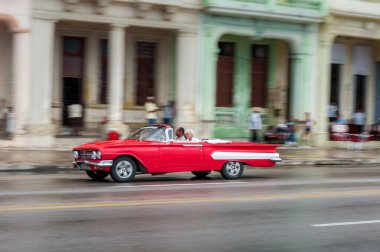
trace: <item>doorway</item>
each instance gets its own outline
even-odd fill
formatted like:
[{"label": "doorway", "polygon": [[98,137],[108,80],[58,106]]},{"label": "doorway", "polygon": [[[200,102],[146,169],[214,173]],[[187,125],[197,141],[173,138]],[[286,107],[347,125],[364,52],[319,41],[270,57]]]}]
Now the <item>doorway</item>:
[{"label": "doorway", "polygon": [[269,49],[267,45],[252,45],[251,70],[251,107],[258,107],[265,108],[267,104],[267,91],[268,69],[268,55]]},{"label": "doorway", "polygon": [[365,112],[365,106],[366,98],[365,100],[366,94],[366,76],[364,75],[355,75],[355,111],[353,112],[360,111],[358,110]]},{"label": "doorway", "polygon": [[[69,37],[65,36],[63,39],[63,69],[62,83],[63,87],[62,92],[63,105],[62,114],[62,126],[69,126],[70,124],[68,118],[68,111],[67,107],[72,104],[81,104],[83,107],[83,70],[84,48],[84,38],[78,37]],[[82,117],[80,122],[80,126],[83,126],[84,110],[83,108]]]},{"label": "doorway", "polygon": [[156,48],[156,44],[151,42],[137,42],[136,47],[136,53],[137,59],[136,57],[137,75],[137,100],[136,102],[138,106],[142,106],[145,104],[147,96],[154,96],[155,92],[155,66]]}]

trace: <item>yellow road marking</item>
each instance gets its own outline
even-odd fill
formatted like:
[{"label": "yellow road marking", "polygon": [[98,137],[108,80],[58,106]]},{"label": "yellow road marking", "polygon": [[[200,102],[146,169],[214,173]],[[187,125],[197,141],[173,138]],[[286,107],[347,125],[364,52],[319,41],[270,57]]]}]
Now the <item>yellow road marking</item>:
[{"label": "yellow road marking", "polygon": [[48,204],[13,205],[0,207],[0,212],[32,211],[47,210],[65,210],[101,208],[124,207],[138,206],[161,205],[186,204],[197,203],[211,203],[234,202],[251,202],[264,201],[281,200],[304,199],[322,198],[345,197],[380,195],[380,190],[362,190],[360,191],[341,191],[331,192],[309,193],[281,194],[266,195],[240,196],[219,197],[213,198],[180,198],[172,199],[168,198],[148,200],[122,201],[120,202],[106,202],[84,203],[72,203]]}]

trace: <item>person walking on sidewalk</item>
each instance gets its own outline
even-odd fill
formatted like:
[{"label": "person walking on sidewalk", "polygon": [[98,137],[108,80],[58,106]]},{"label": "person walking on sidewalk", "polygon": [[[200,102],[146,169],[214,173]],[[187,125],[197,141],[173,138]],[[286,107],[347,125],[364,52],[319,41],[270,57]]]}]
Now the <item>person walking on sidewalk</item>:
[{"label": "person walking on sidewalk", "polygon": [[75,103],[68,106],[68,115],[69,121],[71,125],[72,129],[72,135],[77,136],[79,136],[80,128],[81,124],[82,114],[83,109],[81,104],[77,103]]},{"label": "person walking on sidewalk", "polygon": [[316,123],[311,117],[310,112],[306,112],[305,115],[305,119],[303,122],[303,130],[301,136],[301,141],[304,142],[304,147],[309,146],[310,148],[311,144],[311,138],[312,128]]},{"label": "person walking on sidewalk", "polygon": [[262,128],[261,110],[262,109],[258,107],[254,107],[253,109],[252,107],[252,112],[249,117],[249,129],[251,132],[251,142],[258,142],[259,137],[258,136]]},{"label": "person walking on sidewalk", "polygon": [[156,124],[157,123],[158,113],[159,109],[155,102],[155,98],[152,96],[148,96],[145,104],[146,116],[146,117],[148,125]]},{"label": "person walking on sidewalk", "polygon": [[356,126],[356,133],[358,134],[362,134],[364,132],[365,126],[365,114],[362,109],[357,109],[355,113],[353,115],[353,122]]}]

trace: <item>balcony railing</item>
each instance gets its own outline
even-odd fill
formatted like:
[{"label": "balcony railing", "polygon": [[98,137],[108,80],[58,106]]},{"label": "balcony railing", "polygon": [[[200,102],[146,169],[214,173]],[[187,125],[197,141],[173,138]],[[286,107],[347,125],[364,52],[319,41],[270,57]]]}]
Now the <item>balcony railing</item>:
[{"label": "balcony railing", "polygon": [[216,7],[216,8],[240,10],[245,11],[264,11],[280,13],[289,14],[293,11],[298,15],[301,13],[306,16],[310,15],[315,17],[316,15],[323,16],[327,15],[327,0],[203,0],[203,5],[207,8],[211,8]]},{"label": "balcony railing", "polygon": [[285,6],[289,7],[300,8],[310,9],[319,10],[323,7],[323,1],[319,0],[277,0],[276,3],[277,4],[281,6]]}]

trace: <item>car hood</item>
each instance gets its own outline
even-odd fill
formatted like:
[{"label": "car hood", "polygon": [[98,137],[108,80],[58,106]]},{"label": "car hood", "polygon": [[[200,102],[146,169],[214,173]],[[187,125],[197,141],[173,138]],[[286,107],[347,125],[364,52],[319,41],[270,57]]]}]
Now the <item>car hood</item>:
[{"label": "car hood", "polygon": [[73,150],[85,150],[83,149],[90,150],[95,150],[112,147],[119,147],[123,146],[123,147],[127,146],[148,144],[151,143],[148,141],[128,140],[112,140],[108,141],[101,141],[91,142],[74,147]]}]

